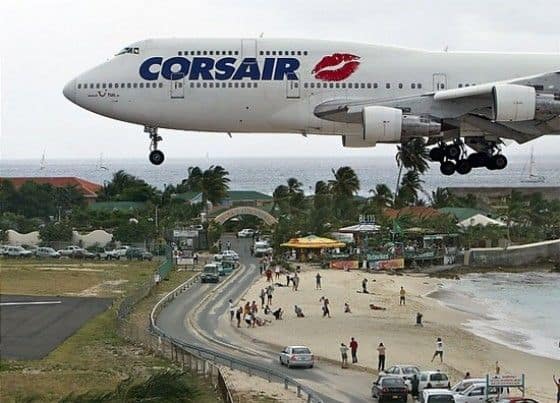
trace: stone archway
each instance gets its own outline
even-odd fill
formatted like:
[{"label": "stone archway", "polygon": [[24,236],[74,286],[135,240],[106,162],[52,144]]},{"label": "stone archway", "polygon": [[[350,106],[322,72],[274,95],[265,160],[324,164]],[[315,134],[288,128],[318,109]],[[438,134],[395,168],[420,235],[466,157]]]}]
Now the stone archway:
[{"label": "stone archway", "polygon": [[255,207],[245,206],[241,206],[239,207],[235,207],[225,211],[216,216],[213,220],[218,223],[222,225],[227,221],[234,217],[241,215],[249,215],[254,216],[260,219],[268,225],[274,225],[278,223],[277,219],[269,213],[261,209]]}]

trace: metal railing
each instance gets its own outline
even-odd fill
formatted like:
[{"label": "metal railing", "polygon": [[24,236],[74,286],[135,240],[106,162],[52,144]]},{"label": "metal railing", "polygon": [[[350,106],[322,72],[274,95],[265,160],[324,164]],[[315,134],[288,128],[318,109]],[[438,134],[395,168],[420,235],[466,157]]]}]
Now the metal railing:
[{"label": "metal railing", "polygon": [[[247,361],[219,351],[182,341],[166,335],[164,331],[156,325],[156,320],[159,313],[180,294],[189,290],[198,280],[200,274],[197,274],[162,298],[154,307],[150,316],[150,328],[153,333],[158,336],[160,345],[168,345],[172,355],[178,363],[189,365],[192,370],[194,364],[196,370],[199,371],[199,364],[203,365],[203,372],[216,367],[218,371],[218,379],[223,378],[217,364],[227,366],[231,369],[243,371],[250,376],[255,375],[270,381],[276,381],[282,384],[286,390],[291,386],[295,388],[298,397],[306,398],[307,402],[322,403],[322,398],[313,390],[279,371]],[[227,394],[222,393],[224,401],[233,403],[232,395],[226,385]]]}]

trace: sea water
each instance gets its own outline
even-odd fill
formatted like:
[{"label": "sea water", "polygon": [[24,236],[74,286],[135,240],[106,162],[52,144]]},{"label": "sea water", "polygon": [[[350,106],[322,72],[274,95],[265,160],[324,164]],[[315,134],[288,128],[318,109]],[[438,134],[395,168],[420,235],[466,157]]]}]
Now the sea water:
[{"label": "sea water", "polygon": [[444,302],[458,309],[476,314],[474,319],[468,321],[463,325],[473,334],[510,347],[536,355],[560,360],[560,274],[539,272],[515,273],[497,273],[469,274],[446,287],[445,291],[440,297]]}]

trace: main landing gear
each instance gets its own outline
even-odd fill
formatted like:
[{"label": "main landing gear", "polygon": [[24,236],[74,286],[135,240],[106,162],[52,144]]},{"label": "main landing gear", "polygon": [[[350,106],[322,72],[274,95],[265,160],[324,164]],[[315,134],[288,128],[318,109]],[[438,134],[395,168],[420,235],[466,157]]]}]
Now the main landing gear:
[{"label": "main landing gear", "polygon": [[493,143],[488,143],[485,150],[467,155],[464,144],[461,140],[457,140],[450,144],[442,143],[430,150],[429,155],[432,160],[440,162],[440,170],[443,175],[452,175],[456,172],[462,175],[468,174],[474,168],[485,167],[490,170],[501,170],[505,168],[508,162],[506,157],[500,153],[499,148]]},{"label": "main landing gear", "polygon": [[151,127],[145,126],[144,131],[148,133],[151,141],[150,148],[149,159],[152,164],[157,165],[161,165],[164,160],[164,153],[160,150],[158,150],[158,141],[162,141],[162,137],[157,134],[157,127]]}]

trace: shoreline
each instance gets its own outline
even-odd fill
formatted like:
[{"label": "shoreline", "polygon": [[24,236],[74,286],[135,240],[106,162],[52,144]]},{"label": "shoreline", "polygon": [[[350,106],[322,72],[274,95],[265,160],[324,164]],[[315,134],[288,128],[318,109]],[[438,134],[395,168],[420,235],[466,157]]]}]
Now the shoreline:
[{"label": "shoreline", "polygon": [[[500,362],[503,373],[526,374],[528,381],[528,396],[534,397],[541,402],[553,402],[550,374],[558,370],[559,361],[526,353],[476,335],[464,327],[465,322],[483,317],[484,311],[465,312],[449,307],[434,297],[433,293],[446,292],[447,283],[452,281],[430,277],[420,273],[413,273],[401,276],[355,271],[347,272],[331,270],[321,270],[305,265],[302,270],[299,292],[287,287],[276,287],[272,306],[284,308],[285,316],[282,321],[275,321],[264,327],[239,329],[243,335],[254,340],[276,345],[307,344],[317,356],[338,362],[340,358],[337,346],[355,336],[359,343],[359,365],[375,373],[377,368],[377,344],[382,341],[387,347],[387,366],[404,363],[418,365],[424,370],[439,369],[448,372],[453,382],[460,380],[467,370],[474,376],[484,376],[492,373],[496,361]],[[443,364],[430,362],[434,349],[434,342],[437,337],[442,337],[445,345],[445,360]],[[258,301],[258,294],[268,283],[262,278],[255,282],[241,301]],[[319,300],[323,295],[331,300],[331,318],[323,318]],[[406,306],[399,307],[398,292],[401,285],[405,287],[407,294]],[[363,277],[368,278],[370,294],[358,293]],[[323,290],[315,290],[315,275],[319,271],[323,277]],[[296,318],[293,312],[294,303],[303,308],[306,318]],[[423,327],[414,326],[415,312],[422,312],[424,316]],[[343,302],[348,302],[352,308],[352,314],[343,313]],[[368,307],[370,303],[385,307],[384,311],[372,310]]]}]

